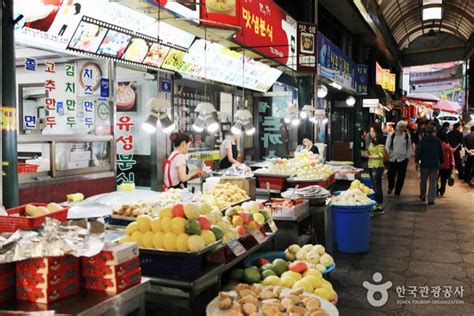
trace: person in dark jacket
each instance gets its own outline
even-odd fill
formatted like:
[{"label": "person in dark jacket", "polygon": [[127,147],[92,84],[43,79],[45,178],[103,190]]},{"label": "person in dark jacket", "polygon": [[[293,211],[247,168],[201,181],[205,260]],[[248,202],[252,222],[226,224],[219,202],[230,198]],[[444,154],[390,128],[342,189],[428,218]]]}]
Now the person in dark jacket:
[{"label": "person in dark jacket", "polygon": [[[472,155],[468,153],[466,162],[466,166],[465,170],[464,179],[466,183],[470,184],[473,176],[474,170],[474,155]],[[470,130],[470,134],[466,135],[464,138],[464,145],[468,151],[470,151],[474,150],[474,126],[471,126]]]},{"label": "person in dark jacket", "polygon": [[432,205],[435,204],[437,185],[437,181],[440,167],[444,162],[444,154],[441,142],[436,136],[436,128],[432,125],[428,125],[426,128],[426,134],[421,140],[416,149],[416,155],[417,171],[421,167],[420,199],[424,202],[426,200],[427,182],[429,177],[428,205]]},{"label": "person in dark jacket", "polygon": [[448,141],[454,152],[455,165],[458,172],[459,179],[464,179],[464,168],[463,161],[461,157],[461,150],[463,150],[463,142],[462,123],[455,123],[452,131],[448,133]]},{"label": "person in dark jacket", "polygon": [[447,135],[449,131],[450,123],[448,122],[444,122],[440,128],[437,133],[437,137],[441,139],[440,140],[444,138],[445,137],[442,135]]}]

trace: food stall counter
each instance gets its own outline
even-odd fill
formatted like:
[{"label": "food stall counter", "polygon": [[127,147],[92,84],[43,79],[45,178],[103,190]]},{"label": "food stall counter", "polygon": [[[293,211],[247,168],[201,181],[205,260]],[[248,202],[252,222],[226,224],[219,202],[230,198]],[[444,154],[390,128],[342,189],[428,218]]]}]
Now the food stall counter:
[{"label": "food stall counter", "polygon": [[131,313],[135,313],[139,315],[146,315],[145,306],[145,292],[150,289],[150,281],[146,278],[142,278],[142,282],[139,284],[130,288],[119,294],[113,294],[99,291],[89,290],[82,290],[79,294],[45,305],[22,301],[14,301],[0,306],[0,315],[36,315],[46,313],[53,315],[75,315],[79,316],[94,315],[102,315],[106,314],[113,315],[126,315]]}]

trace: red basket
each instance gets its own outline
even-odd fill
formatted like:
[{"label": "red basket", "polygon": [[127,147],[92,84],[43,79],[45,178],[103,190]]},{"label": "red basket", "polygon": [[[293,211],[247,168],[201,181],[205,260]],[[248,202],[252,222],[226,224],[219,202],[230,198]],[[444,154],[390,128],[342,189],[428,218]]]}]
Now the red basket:
[{"label": "red basket", "polygon": [[285,188],[286,178],[280,177],[276,177],[258,176],[257,178],[259,183],[259,187],[263,189],[267,189],[267,183],[269,183],[269,185],[270,189],[277,190],[282,190]]},{"label": "red basket", "polygon": [[19,163],[18,164],[18,173],[33,173],[37,172],[39,165],[35,164]]},{"label": "red basket", "polygon": [[[42,225],[45,221],[45,217],[50,217],[56,219],[61,222],[67,220],[67,218],[69,207],[63,206],[63,209],[47,214],[41,216],[35,217],[25,217],[25,209],[26,205],[22,205],[17,207],[6,210],[9,215],[18,214],[21,216],[0,216],[0,232],[14,232],[19,229],[24,229],[37,227]],[[28,205],[41,206],[47,207],[47,203],[31,203]]]}]

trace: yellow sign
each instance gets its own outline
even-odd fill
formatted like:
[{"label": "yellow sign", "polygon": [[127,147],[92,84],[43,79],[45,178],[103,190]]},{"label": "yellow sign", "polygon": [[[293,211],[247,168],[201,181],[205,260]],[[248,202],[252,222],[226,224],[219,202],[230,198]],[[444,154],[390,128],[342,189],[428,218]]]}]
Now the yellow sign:
[{"label": "yellow sign", "polygon": [[388,90],[389,86],[390,73],[390,69],[383,69],[382,82],[382,88]]},{"label": "yellow sign", "polygon": [[16,108],[13,107],[3,106],[2,105],[1,110],[2,130],[12,131],[16,131],[17,127]]},{"label": "yellow sign", "polygon": [[390,73],[389,78],[388,90],[392,92],[395,92],[396,88],[396,74]]}]

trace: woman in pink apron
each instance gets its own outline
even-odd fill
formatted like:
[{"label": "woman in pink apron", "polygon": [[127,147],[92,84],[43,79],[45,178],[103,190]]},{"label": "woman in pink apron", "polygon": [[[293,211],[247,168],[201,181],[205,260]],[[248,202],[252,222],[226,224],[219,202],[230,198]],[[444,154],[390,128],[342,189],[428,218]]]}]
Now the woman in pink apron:
[{"label": "woman in pink apron", "polygon": [[186,188],[187,182],[194,177],[199,175],[200,171],[198,170],[194,170],[190,172],[186,164],[186,160],[185,156],[189,151],[191,144],[191,139],[189,135],[185,133],[181,133],[177,134],[173,134],[170,136],[174,146],[174,150],[164,162],[162,167],[164,174],[164,190],[171,188]]}]

